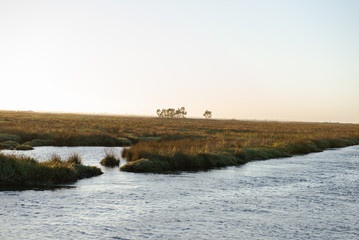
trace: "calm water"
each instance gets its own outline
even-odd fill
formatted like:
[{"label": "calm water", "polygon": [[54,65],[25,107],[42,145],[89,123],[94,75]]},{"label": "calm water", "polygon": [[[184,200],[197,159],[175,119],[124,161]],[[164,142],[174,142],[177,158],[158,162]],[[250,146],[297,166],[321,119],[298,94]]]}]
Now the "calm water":
[{"label": "calm water", "polygon": [[[81,180],[64,188],[53,190],[0,191],[0,239],[359,239],[359,146],[351,147],[289,158],[278,159],[249,163],[243,166],[197,173],[184,173],[176,175],[137,174],[121,172],[117,169],[102,168],[105,174],[94,178]],[[74,148],[40,147],[26,153],[42,159],[54,153],[64,156],[76,152],[81,155],[85,164],[100,166],[99,162],[104,155],[104,147],[78,147]],[[119,154],[122,148],[116,148]]]}]

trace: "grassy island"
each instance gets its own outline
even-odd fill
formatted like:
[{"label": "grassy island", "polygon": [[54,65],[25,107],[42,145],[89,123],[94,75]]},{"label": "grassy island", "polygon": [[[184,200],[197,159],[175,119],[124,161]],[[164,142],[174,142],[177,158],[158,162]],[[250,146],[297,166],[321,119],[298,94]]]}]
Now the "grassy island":
[{"label": "grassy island", "polygon": [[175,171],[195,171],[242,164],[254,160],[260,160],[322,151],[328,148],[342,147],[359,144],[359,124],[321,123],[291,122],[258,121],[218,120],[172,118],[157,118],[64,114],[0,111],[0,148],[15,148],[19,145],[36,146],[131,146],[122,152],[128,163],[120,168],[124,171],[161,173]]},{"label": "grassy island", "polygon": [[57,156],[53,156],[51,160],[46,162],[39,162],[29,157],[20,157],[13,155],[0,154],[0,187],[7,186],[52,186],[59,184],[74,182],[79,179],[96,176],[102,174],[102,172],[98,167],[85,166],[80,163],[77,155],[71,156],[67,161],[63,161]]},{"label": "grassy island", "polygon": [[117,158],[114,150],[110,149],[111,150],[105,150],[105,158],[100,161],[100,164],[107,167],[112,167],[119,166],[120,162],[119,158]]}]

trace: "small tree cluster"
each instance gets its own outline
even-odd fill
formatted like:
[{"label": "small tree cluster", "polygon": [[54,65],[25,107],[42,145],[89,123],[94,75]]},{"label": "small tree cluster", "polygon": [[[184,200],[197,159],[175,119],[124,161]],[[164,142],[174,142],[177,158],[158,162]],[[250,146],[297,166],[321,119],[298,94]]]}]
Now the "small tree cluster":
[{"label": "small tree cluster", "polygon": [[206,110],[203,115],[206,119],[210,119],[212,116],[212,112],[208,110]]},{"label": "small tree cluster", "polygon": [[163,110],[157,109],[157,114],[159,118],[186,118],[184,117],[188,114],[187,113],[184,106],[175,110],[174,108],[162,109]]}]

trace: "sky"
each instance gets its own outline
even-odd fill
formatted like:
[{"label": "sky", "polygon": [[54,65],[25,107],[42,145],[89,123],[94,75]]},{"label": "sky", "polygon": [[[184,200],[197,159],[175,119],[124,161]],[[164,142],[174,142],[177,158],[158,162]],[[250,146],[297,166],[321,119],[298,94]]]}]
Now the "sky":
[{"label": "sky", "polygon": [[20,110],[123,114],[156,116],[156,109],[185,107],[189,117],[203,117],[204,110],[212,110],[213,118],[265,120],[339,122],[359,123],[359,0],[189,0],[31,0],[0,0],[0,110]]}]

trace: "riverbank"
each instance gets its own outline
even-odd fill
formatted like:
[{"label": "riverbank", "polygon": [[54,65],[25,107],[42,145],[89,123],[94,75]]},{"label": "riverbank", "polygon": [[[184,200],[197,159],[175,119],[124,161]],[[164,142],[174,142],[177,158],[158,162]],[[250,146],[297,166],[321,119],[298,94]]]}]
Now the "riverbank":
[{"label": "riverbank", "polygon": [[56,114],[0,111],[0,148],[15,149],[22,145],[33,147],[40,146],[131,146],[123,152],[123,156],[129,162],[120,170],[136,172],[153,172],[158,173],[176,171],[198,171],[227,166],[244,164],[249,161],[291,156],[299,154],[322,151],[328,148],[342,147],[358,144],[359,134],[359,124],[321,123],[293,122],[221,120],[154,118],[87,115],[73,114]]},{"label": "riverbank", "polygon": [[[359,145],[359,138],[341,138],[339,139],[331,139],[317,140],[306,143],[290,144],[284,148],[252,148],[243,149],[237,152],[227,152],[215,155],[213,154],[200,153],[195,155],[188,155],[177,153],[172,156],[163,156],[144,151],[139,153],[137,148],[124,149],[123,156],[127,157],[130,161],[119,169],[123,171],[131,172],[154,173],[166,173],[180,171],[200,171],[223,167],[241,165],[253,161],[270,159],[275,158],[288,157],[322,151],[331,148],[337,148],[355,145]],[[140,159],[131,158],[131,157],[137,154]]]},{"label": "riverbank", "polygon": [[54,186],[58,184],[62,184],[74,182],[80,179],[101,175],[102,171],[96,167],[82,165],[78,160],[75,154],[66,161],[62,161],[59,157],[55,156],[50,160],[45,162],[39,162],[32,158],[23,156],[7,155],[0,153],[0,187],[18,186],[25,187],[34,187],[41,186],[45,187]]}]

